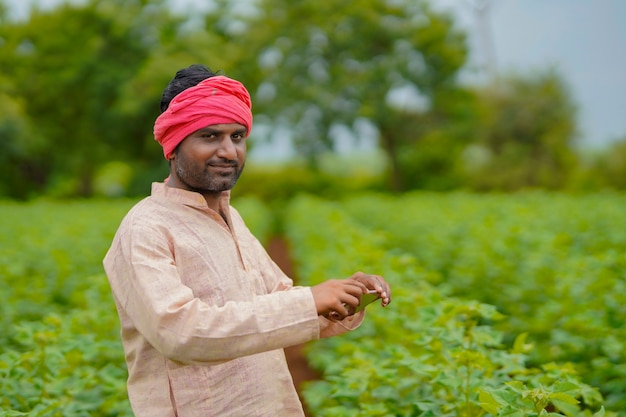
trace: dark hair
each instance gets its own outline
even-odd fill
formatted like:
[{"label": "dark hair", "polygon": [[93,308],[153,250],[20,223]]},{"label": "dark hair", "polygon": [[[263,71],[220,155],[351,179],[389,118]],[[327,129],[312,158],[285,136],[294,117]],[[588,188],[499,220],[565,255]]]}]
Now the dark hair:
[{"label": "dark hair", "polygon": [[194,64],[186,68],[179,70],[165,89],[163,93],[160,105],[161,112],[165,111],[174,97],[183,91],[198,84],[203,80],[219,74],[213,72],[212,70],[205,66],[200,64]]}]

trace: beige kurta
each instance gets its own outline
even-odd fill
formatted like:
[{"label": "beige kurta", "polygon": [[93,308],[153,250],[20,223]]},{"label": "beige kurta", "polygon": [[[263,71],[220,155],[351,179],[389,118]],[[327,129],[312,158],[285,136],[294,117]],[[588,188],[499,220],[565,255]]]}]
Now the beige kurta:
[{"label": "beige kurta", "polygon": [[121,334],[129,373],[128,392],[135,417],[192,416],[302,416],[303,412],[286,363],[283,347],[337,334],[357,327],[364,318],[361,314],[337,324],[318,316],[310,288],[293,286],[291,281],[269,257],[263,247],[250,232],[235,209],[229,206],[229,192],[223,192],[220,208],[228,220],[209,208],[200,194],[155,183],[152,188],[152,195],[138,203],[122,221],[104,263],[121,321]]}]

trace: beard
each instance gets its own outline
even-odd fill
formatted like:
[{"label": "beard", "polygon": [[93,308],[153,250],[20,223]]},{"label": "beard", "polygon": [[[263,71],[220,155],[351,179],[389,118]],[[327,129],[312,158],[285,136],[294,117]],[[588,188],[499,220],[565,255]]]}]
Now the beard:
[{"label": "beard", "polygon": [[[179,180],[188,190],[203,193],[216,193],[232,189],[243,171],[245,164],[239,165],[237,162],[225,160],[212,160],[205,164],[200,164],[189,159],[185,156],[183,152],[178,152],[176,160],[175,172]],[[218,164],[222,166],[229,165],[233,168],[223,172],[213,168],[212,164]]]}]

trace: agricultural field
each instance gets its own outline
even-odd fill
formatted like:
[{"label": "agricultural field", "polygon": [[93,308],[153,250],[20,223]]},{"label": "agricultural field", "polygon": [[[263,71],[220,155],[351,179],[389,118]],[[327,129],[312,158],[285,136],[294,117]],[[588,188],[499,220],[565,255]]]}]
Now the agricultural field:
[{"label": "agricultural field", "polygon": [[[383,274],[394,286],[394,301],[387,309],[372,304],[360,329],[344,336],[315,342],[306,347],[310,362],[323,373],[323,379],[307,384],[303,394],[314,416],[626,416],[626,377],[623,322],[626,317],[626,235],[625,196],[616,194],[577,196],[535,193],[512,195],[412,194],[397,197],[357,194],[340,201],[328,201],[305,195],[292,200],[277,220],[262,202],[249,198],[233,202],[263,242],[277,229],[287,233],[300,284],[311,285],[322,279],[348,275],[359,269]],[[131,416],[125,389],[126,376],[115,308],[100,264],[121,218],[135,201],[127,200],[0,203],[3,222],[0,237],[0,319],[4,331],[0,335],[0,416]]]},{"label": "agricultural field", "polygon": [[[536,193],[513,195],[426,194],[417,193],[394,197],[386,195],[360,195],[333,202],[303,197],[292,202],[288,229],[302,277],[344,276],[356,270],[377,271],[394,284],[395,300],[387,310],[368,307],[370,317],[360,330],[344,337],[322,341],[310,349],[311,360],[325,373],[324,381],[311,384],[305,394],[318,415],[330,416],[351,415],[362,415],[469,416],[494,415],[518,416],[593,415],[599,403],[591,386],[601,389],[606,410],[626,416],[625,331],[623,325],[626,318],[626,227],[625,196],[612,194],[579,196]],[[567,386],[570,397],[563,403],[562,393]]]}]

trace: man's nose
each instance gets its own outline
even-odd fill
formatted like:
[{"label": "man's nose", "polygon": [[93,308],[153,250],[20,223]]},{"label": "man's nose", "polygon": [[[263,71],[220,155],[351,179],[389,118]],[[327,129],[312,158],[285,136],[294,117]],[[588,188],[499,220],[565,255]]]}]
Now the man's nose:
[{"label": "man's nose", "polygon": [[217,153],[218,156],[225,159],[232,160],[236,159],[237,153],[235,145],[230,137],[226,137],[220,141],[220,146]]}]

